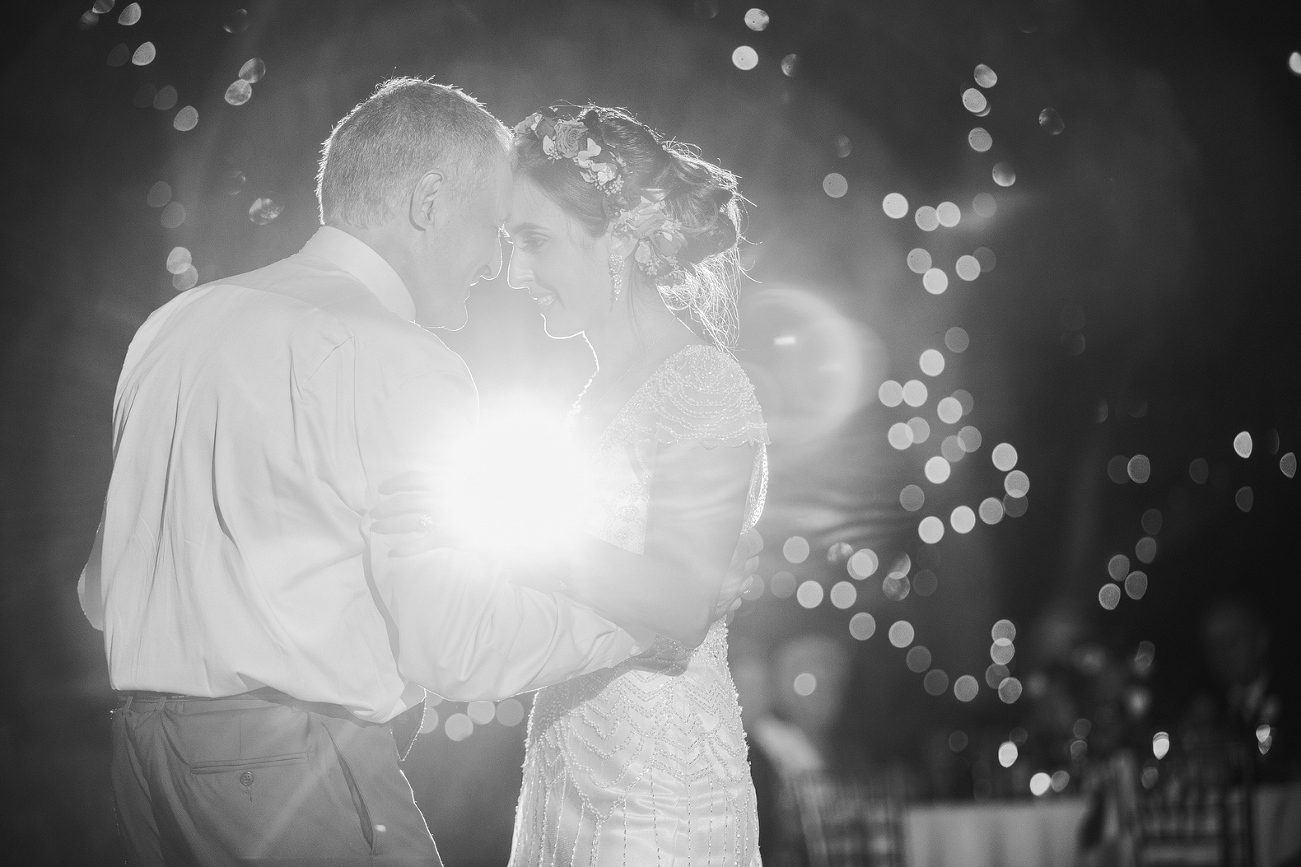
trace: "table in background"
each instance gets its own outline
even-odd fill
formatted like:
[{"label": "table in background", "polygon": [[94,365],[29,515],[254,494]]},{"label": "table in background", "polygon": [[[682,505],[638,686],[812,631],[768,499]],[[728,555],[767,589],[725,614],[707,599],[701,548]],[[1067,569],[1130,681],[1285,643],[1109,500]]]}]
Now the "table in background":
[{"label": "table in background", "polygon": [[[1023,801],[925,805],[910,806],[903,819],[908,867],[1070,867],[1076,863],[1079,826],[1089,807],[1085,797],[1058,797]],[[1254,801],[1256,864],[1260,867],[1273,867],[1301,852],[1301,783],[1284,786],[1263,786],[1256,791]]]}]

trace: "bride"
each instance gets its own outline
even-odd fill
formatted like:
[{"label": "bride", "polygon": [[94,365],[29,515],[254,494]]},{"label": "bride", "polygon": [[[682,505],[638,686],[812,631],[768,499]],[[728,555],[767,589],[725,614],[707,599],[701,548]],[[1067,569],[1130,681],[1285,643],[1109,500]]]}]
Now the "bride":
[{"label": "bride", "polygon": [[[620,665],[540,690],[533,700],[510,865],[759,865],[755,800],[735,690],[727,666],[727,628],[714,609],[738,532],[753,526],[762,509],[766,485],[766,428],[751,384],[727,349],[735,333],[739,198],[734,175],[665,140],[622,110],[590,106],[563,114],[535,113],[514,128],[514,187],[507,228],[513,247],[508,282],[533,298],[553,339],[584,335],[598,368],[574,408],[575,431],[588,447],[596,490],[585,520],[587,569],[571,569],[553,559],[546,580],[626,626],[656,635],[649,651]],[[685,311],[702,326],[703,340],[678,318]],[[610,568],[591,569],[593,557]]]},{"label": "bride", "polygon": [[[598,493],[585,529],[603,541],[666,565],[656,596],[630,602],[597,584],[572,590],[595,608],[625,616],[662,637],[655,660],[640,659],[540,691],[533,700],[511,864],[639,864],[746,865],[758,863],[755,804],[736,694],[727,668],[726,625],[709,621],[739,528],[753,526],[762,508],[766,481],[766,430],[752,386],[727,349],[735,329],[739,199],[734,176],[658,135],[623,111],[589,106],[566,118],[537,112],[515,127],[515,183],[507,230],[514,246],[507,278],[512,286],[527,291],[541,310],[548,335],[559,339],[583,334],[599,367],[576,405],[577,430],[592,441]],[[703,341],[679,320],[674,310],[690,311],[708,337]]]}]

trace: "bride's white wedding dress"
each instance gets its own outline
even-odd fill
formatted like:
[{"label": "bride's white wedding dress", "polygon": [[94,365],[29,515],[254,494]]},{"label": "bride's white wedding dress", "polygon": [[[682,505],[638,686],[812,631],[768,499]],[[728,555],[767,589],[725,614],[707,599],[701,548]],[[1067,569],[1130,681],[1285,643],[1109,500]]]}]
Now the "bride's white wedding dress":
[{"label": "bride's white wedding dress", "polygon": [[[748,867],[759,864],[755,800],[736,692],[727,666],[727,627],[718,620],[695,652],[638,659],[537,692],[529,720],[522,788],[517,810],[511,867],[543,865],[698,865]],[[688,346],[665,360],[613,418],[597,444],[594,460],[597,492],[586,530],[626,551],[643,552],[656,444],[673,443],[709,448],[754,445],[756,452],[746,512],[745,526],[752,526],[762,510],[767,481],[766,428],[751,384],[733,357],[713,347]]]}]

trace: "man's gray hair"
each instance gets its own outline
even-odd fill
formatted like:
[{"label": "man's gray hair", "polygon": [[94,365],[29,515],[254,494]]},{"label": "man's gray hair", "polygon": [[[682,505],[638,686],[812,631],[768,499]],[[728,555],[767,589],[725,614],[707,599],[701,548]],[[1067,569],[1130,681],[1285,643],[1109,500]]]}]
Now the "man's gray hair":
[{"label": "man's gray hair", "polygon": [[387,223],[406,209],[412,185],[431,169],[442,170],[454,196],[462,200],[486,181],[493,166],[506,157],[511,138],[509,131],[474,98],[455,87],[409,77],[388,79],[337,123],[323,146],[317,178],[317,194],[322,224],[372,228]]}]

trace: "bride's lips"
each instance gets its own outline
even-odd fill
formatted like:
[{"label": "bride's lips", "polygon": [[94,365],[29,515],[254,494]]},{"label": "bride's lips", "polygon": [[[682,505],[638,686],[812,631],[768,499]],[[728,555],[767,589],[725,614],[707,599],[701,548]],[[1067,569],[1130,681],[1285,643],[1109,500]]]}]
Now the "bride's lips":
[{"label": "bride's lips", "polygon": [[554,293],[541,291],[533,291],[528,294],[538,306],[544,309],[549,308],[558,299]]}]

